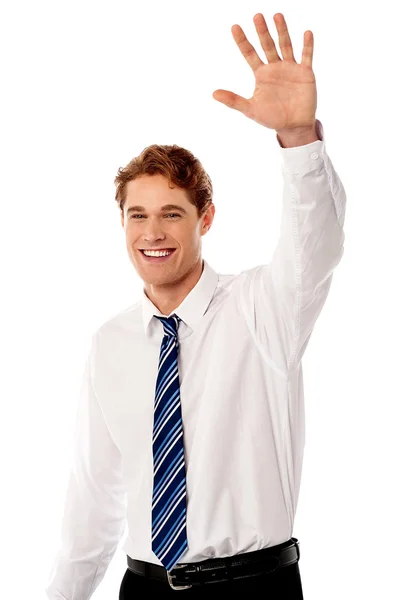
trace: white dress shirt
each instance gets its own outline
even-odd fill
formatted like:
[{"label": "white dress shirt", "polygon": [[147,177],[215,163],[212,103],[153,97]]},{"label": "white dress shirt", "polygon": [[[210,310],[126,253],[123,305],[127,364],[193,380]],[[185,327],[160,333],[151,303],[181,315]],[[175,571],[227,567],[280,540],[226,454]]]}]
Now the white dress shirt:
[{"label": "white dress shirt", "polygon": [[[283,205],[280,237],[270,262],[233,275],[217,274],[205,259],[203,272],[197,284],[174,311],[182,320],[179,326],[179,373],[186,462],[188,551],[179,559],[182,563],[252,551],[278,544],[291,538],[299,492],[305,436],[303,385],[301,360],[313,328],[328,295],[332,275],[343,254],[346,193],[326,151],[322,125],[317,120],[319,140],[303,146],[281,149],[283,182]],[[153,478],[152,445],[153,406],[163,325],[152,315],[161,315],[143,291],[139,301],[105,322],[93,335],[82,383],[75,433],[75,462],[70,474],[62,526],[62,539],[45,592],[50,600],[88,600],[101,581],[128,525],[123,550],[129,557],[160,564],[151,547],[151,507]]]}]

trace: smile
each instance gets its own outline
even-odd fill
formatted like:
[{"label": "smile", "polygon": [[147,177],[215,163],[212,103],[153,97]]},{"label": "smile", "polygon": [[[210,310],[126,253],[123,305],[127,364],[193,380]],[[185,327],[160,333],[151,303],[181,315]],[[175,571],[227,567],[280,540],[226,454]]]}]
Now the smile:
[{"label": "smile", "polygon": [[176,249],[170,249],[169,251],[170,253],[166,255],[162,256],[149,256],[145,255],[143,250],[139,250],[144,260],[150,263],[159,263],[166,262],[174,253]]}]

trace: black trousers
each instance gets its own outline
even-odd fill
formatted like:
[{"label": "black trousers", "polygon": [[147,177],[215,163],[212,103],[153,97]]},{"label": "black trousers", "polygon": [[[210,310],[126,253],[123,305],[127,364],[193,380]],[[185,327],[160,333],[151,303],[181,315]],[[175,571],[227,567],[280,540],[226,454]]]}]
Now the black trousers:
[{"label": "black trousers", "polygon": [[226,582],[214,583],[181,590],[173,590],[168,583],[147,578],[141,575],[137,575],[127,568],[122,580],[119,593],[119,600],[134,600],[146,598],[150,595],[159,593],[158,599],[168,595],[173,595],[177,598],[188,597],[219,597],[227,593],[235,593],[244,595],[252,592],[261,593],[263,598],[270,600],[303,600],[302,586],[299,566],[299,562],[290,565],[281,567],[274,571],[261,576]]}]

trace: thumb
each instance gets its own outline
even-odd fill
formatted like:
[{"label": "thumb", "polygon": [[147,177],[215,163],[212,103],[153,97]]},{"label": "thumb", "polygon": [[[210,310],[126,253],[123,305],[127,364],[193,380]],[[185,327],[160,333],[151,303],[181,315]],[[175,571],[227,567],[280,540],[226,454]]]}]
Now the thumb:
[{"label": "thumb", "polygon": [[239,111],[246,115],[248,111],[250,104],[248,100],[239,95],[227,90],[219,89],[212,93],[214,99],[222,103],[231,108]]}]

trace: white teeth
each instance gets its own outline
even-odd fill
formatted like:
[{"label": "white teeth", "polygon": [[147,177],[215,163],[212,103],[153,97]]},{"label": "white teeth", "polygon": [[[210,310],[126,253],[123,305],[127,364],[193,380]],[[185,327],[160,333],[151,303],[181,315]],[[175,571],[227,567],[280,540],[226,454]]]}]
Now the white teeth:
[{"label": "white teeth", "polygon": [[173,252],[163,251],[164,252],[156,251],[145,251],[144,249],[143,253],[147,256],[157,257],[161,257],[166,256],[172,253]]}]

